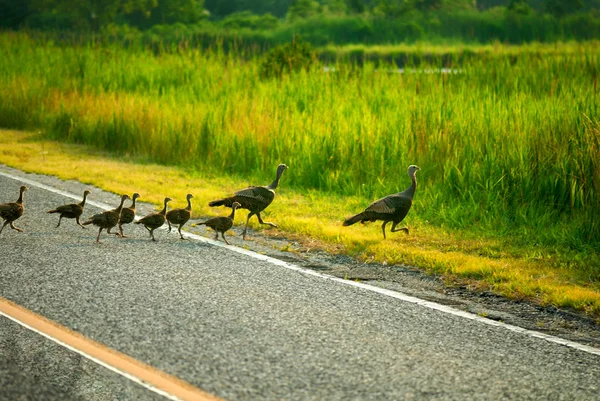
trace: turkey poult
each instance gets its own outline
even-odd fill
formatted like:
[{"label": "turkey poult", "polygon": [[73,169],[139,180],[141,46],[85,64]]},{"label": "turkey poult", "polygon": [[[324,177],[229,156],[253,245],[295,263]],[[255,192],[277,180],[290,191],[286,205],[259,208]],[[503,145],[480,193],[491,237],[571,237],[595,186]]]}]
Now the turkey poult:
[{"label": "turkey poult", "polygon": [[84,210],[85,205],[87,196],[92,193],[88,190],[83,191],[83,198],[81,202],[77,203],[62,205],[54,209],[48,211],[49,214],[58,213],[60,214],[58,223],[56,226],[57,229],[60,226],[62,218],[74,218],[77,224],[83,228],[88,228],[80,223],[79,219],[82,214]]},{"label": "turkey poult", "polygon": [[172,199],[167,196],[164,200],[164,205],[163,209],[159,212],[148,215],[135,222],[134,224],[142,224],[149,231],[151,239],[154,241],[158,241],[154,237],[153,232],[155,229],[160,227],[164,224],[165,220],[167,205]]},{"label": "turkey poult", "polygon": [[0,234],[6,225],[10,225],[11,228],[19,232],[23,232],[23,230],[15,226],[13,222],[23,215],[24,210],[23,199],[23,193],[29,188],[24,185],[20,187],[20,192],[19,197],[16,202],[11,202],[0,204],[0,216],[4,221],[4,223],[0,229]]},{"label": "turkey poult", "polygon": [[128,207],[122,209],[118,224],[119,234],[121,238],[127,237],[123,233],[123,227],[122,229],[123,224],[128,224],[134,221],[135,217],[136,209],[136,200],[141,196],[137,193],[132,193],[132,204]]},{"label": "turkey poult", "polygon": [[235,212],[237,208],[241,207],[240,202],[233,202],[232,206],[232,212],[228,217],[223,216],[215,217],[209,219],[204,222],[198,224],[196,226],[205,225],[215,230],[215,240],[218,240],[218,235],[220,232],[224,241],[229,245],[229,243],[223,234],[227,231],[233,226],[234,216],[235,218]]},{"label": "turkey poult", "polygon": [[412,181],[411,186],[405,190],[401,192],[387,196],[373,202],[362,212],[354,216],[347,219],[343,222],[343,226],[348,226],[356,223],[360,221],[362,223],[370,221],[373,222],[379,220],[383,220],[382,229],[384,240],[386,237],[385,228],[388,223],[392,222],[391,232],[404,231],[408,234],[410,230],[406,227],[396,229],[396,227],[405,217],[408,213],[411,207],[417,184],[416,175],[416,171],[420,170],[419,166],[413,165],[408,166],[408,174]]},{"label": "turkey poult", "polygon": [[166,215],[166,219],[168,224],[169,230],[167,231],[171,232],[171,224],[178,225],[178,231],[181,239],[185,239],[182,234],[181,231],[182,226],[190,219],[191,215],[192,206],[191,205],[191,198],[193,198],[193,194],[187,194],[186,198],[187,200],[187,204],[186,208],[182,208],[170,210]]},{"label": "turkey poult", "polygon": [[284,164],[280,164],[277,169],[276,179],[269,186],[252,186],[236,192],[234,196],[210,202],[208,206],[221,206],[232,207],[233,203],[237,201],[240,205],[239,208],[248,209],[250,212],[247,217],[246,224],[243,233],[243,239],[245,239],[249,220],[253,215],[256,215],[260,224],[268,225],[272,227],[277,227],[276,223],[264,222],[261,217],[260,212],[271,204],[275,196],[275,190],[278,186],[281,177],[287,166]]},{"label": "turkey poult", "polygon": [[100,228],[98,234],[96,241],[98,244],[100,241],[100,235],[102,230],[106,229],[108,234],[114,234],[119,235],[116,233],[111,233],[111,229],[117,226],[123,206],[124,201],[131,198],[125,194],[121,196],[120,204],[117,208],[110,210],[94,215],[84,222],[83,221],[83,226],[92,224]]}]

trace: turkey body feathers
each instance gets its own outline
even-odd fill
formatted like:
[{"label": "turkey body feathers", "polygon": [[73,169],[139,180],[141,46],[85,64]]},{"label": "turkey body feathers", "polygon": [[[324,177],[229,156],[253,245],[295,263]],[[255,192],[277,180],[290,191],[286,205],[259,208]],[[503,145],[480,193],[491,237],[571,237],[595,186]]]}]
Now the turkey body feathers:
[{"label": "turkey body feathers", "polygon": [[163,214],[157,213],[145,217],[136,222],[136,224],[142,224],[147,228],[158,228],[163,225],[165,221],[165,217]]},{"label": "turkey body feathers", "polygon": [[234,202],[238,202],[241,206],[240,207],[251,211],[260,212],[270,205],[274,199],[275,195],[275,191],[267,187],[261,186],[252,186],[236,192],[234,196],[210,202],[208,206],[222,206],[231,207]]},{"label": "turkey body feathers", "polygon": [[397,221],[398,223],[404,219],[408,213],[412,205],[412,199],[400,193],[382,198],[373,202],[362,212],[345,220],[343,224],[345,227],[359,222],[373,222],[379,220]]},{"label": "turkey body feathers", "polygon": [[87,196],[92,193],[88,190],[84,190],[82,202],[62,205],[54,209],[47,211],[48,214],[59,213],[60,214],[58,223],[56,227],[60,226],[62,218],[72,218],[76,219],[76,223],[81,227],[86,228],[80,223],[79,218],[83,213],[86,201]]},{"label": "turkey body feathers", "polygon": [[248,209],[250,212],[247,217],[245,228],[243,232],[243,238],[245,238],[250,217],[256,215],[260,224],[268,225],[272,227],[278,227],[273,223],[263,221],[260,213],[271,204],[275,196],[275,190],[278,186],[283,173],[288,167],[284,164],[280,164],[277,169],[276,178],[269,186],[251,186],[236,192],[233,196],[209,202],[209,206],[222,206],[231,207],[235,202],[239,203],[240,208]]},{"label": "turkey body feathers", "polygon": [[134,221],[136,212],[136,200],[141,196],[137,193],[132,194],[132,204],[128,207],[122,209],[121,212],[118,223],[119,235],[122,238],[126,237],[123,232],[123,224],[128,224]]},{"label": "turkey body feathers", "polygon": [[178,224],[183,223],[188,221],[191,215],[190,211],[188,211],[184,209],[176,209],[169,211],[166,216],[167,217],[167,221],[170,222],[174,224]]},{"label": "turkey body feathers", "polygon": [[232,206],[232,211],[230,215],[226,217],[224,216],[220,216],[211,218],[196,225],[205,225],[211,228],[215,231],[215,240],[218,239],[218,235],[220,232],[224,241],[228,244],[230,243],[227,240],[224,235],[225,232],[232,228],[235,216],[235,212],[237,208],[241,207],[240,203],[236,202],[233,202],[231,208]]},{"label": "turkey body feathers", "polygon": [[121,200],[120,204],[117,208],[110,210],[94,215],[82,224],[85,225],[83,226],[92,224],[100,228],[99,230],[96,242],[100,242],[99,240],[102,229],[107,229],[107,233],[112,234],[110,230],[118,224],[119,219],[125,200],[130,199],[127,194],[121,196]]},{"label": "turkey body feathers", "polygon": [[93,215],[87,221],[83,222],[83,225],[88,225],[92,224],[105,229],[109,229],[117,225],[118,221],[118,215],[112,210]]},{"label": "turkey body feathers", "polygon": [[0,217],[5,220],[7,224],[9,224],[17,219],[23,215],[24,209],[22,203],[12,202],[8,203],[0,204]]},{"label": "turkey body feathers", "polygon": [[56,208],[48,211],[47,213],[51,214],[55,213],[59,213],[64,216],[62,217],[69,218],[74,218],[79,216],[83,213],[83,209],[82,208],[79,204],[70,204],[66,205],[63,205]]},{"label": "turkey body feathers", "polygon": [[182,234],[181,231],[182,226],[190,219],[191,215],[192,206],[191,205],[192,194],[187,194],[186,198],[187,200],[187,204],[186,208],[173,209],[166,214],[166,219],[169,229],[169,233],[171,230],[171,224],[178,225],[178,231],[181,239],[185,239]]},{"label": "turkey body feathers", "polygon": [[10,225],[11,228],[21,233],[23,230],[15,226],[14,225],[14,221],[21,217],[24,212],[23,197],[23,193],[29,189],[25,186],[20,186],[20,192],[19,197],[16,202],[12,202],[0,204],[0,217],[5,221],[0,230],[0,234],[6,225]]},{"label": "turkey body feathers", "polygon": [[420,168],[412,164],[408,169],[408,174],[412,182],[410,187],[401,192],[384,197],[373,202],[362,212],[348,218],[343,222],[343,226],[349,226],[359,222],[373,222],[379,220],[383,221],[382,229],[384,240],[386,237],[385,228],[388,223],[392,222],[391,232],[404,231],[408,233],[409,231],[407,227],[396,229],[396,227],[407,215],[411,208],[413,199],[417,187],[416,172]]},{"label": "turkey body feathers", "polygon": [[135,224],[141,224],[149,231],[152,241],[156,241],[156,240],[152,232],[163,225],[166,219],[167,207],[168,202],[169,202],[173,199],[166,197],[164,200],[164,207],[160,212],[151,214],[146,216],[135,222]]}]

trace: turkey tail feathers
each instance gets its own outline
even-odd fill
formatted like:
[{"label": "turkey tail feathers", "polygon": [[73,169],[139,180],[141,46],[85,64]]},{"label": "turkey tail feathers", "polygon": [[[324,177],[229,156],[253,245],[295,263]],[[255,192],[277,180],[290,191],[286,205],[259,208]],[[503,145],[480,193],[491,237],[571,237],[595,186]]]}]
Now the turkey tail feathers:
[{"label": "turkey tail feathers", "polygon": [[209,202],[209,206],[213,207],[220,206],[224,206],[231,207],[232,201],[231,199],[225,198],[226,199],[222,199]]},{"label": "turkey tail feathers", "polygon": [[343,222],[343,226],[349,226],[354,224],[362,220],[363,218],[363,213],[360,213],[356,215],[347,219]]}]

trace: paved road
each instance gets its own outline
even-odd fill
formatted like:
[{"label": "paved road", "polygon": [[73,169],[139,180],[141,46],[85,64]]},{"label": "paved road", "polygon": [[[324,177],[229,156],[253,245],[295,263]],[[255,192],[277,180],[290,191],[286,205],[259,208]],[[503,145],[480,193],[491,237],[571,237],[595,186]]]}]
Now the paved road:
[{"label": "paved road", "polygon": [[[103,237],[103,244],[94,244],[96,229],[83,230],[67,219],[59,229],[54,229],[57,217],[43,211],[73,200],[34,186],[25,194],[26,214],[17,222],[26,232],[4,231],[0,237],[0,295],[75,331],[223,398],[230,400],[387,400],[405,399],[462,400],[535,399],[600,400],[600,356],[506,329],[452,315],[363,289],[285,268],[200,241],[180,241],[175,234],[158,233],[159,243],[150,242],[143,227],[128,227],[129,239]],[[0,316],[0,399],[54,399],[112,399],[161,399],[155,394],[64,349]],[[0,202],[16,199],[21,182],[0,176]],[[95,192],[93,198],[118,204],[116,195]],[[86,216],[101,210],[91,205],[86,208]]]}]

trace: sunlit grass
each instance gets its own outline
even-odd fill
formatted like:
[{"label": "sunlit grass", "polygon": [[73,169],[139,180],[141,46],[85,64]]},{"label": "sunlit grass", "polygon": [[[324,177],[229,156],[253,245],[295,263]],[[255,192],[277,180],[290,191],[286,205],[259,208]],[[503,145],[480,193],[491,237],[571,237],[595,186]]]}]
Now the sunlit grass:
[{"label": "sunlit grass", "polygon": [[[269,229],[264,232],[274,236],[284,236],[302,243],[305,247],[323,249],[333,253],[346,253],[368,262],[414,265],[445,277],[450,285],[467,285],[475,289],[490,290],[512,298],[527,299],[540,303],[583,310],[595,316],[600,317],[600,286],[597,275],[591,276],[600,262],[597,254],[578,253],[565,249],[528,244],[520,245],[506,237],[482,236],[463,230],[448,230],[439,228],[411,216],[407,220],[412,232],[408,236],[403,233],[389,234],[387,241],[382,239],[379,224],[341,227],[344,211],[357,211],[365,204],[359,197],[331,196],[315,191],[308,192],[293,190],[288,187],[288,178],[293,172],[292,168],[284,174],[276,199],[266,212],[265,217],[279,225],[280,229]],[[202,218],[227,212],[208,207],[208,202],[250,184],[261,184],[230,176],[216,176],[195,172],[188,172],[181,168],[135,163],[135,160],[102,153],[85,146],[66,144],[44,140],[39,135],[0,130],[0,162],[25,171],[78,180],[118,194],[139,192],[142,196],[141,200],[161,206],[164,196],[172,197],[177,204],[184,206],[186,193],[194,193],[193,218]],[[237,225],[244,224],[245,212],[237,217]],[[422,210],[416,206],[412,215],[418,216]],[[253,219],[250,224],[256,229],[262,230]]]},{"label": "sunlit grass", "polygon": [[[155,54],[147,48],[94,44],[70,47],[35,41],[22,34],[0,34],[0,124],[7,127],[41,129],[50,138],[86,144],[151,162],[183,166],[192,170],[268,180],[273,166],[283,161],[295,169],[288,179],[290,187],[348,196],[358,195],[365,201],[402,189],[404,173],[408,164],[420,164],[423,178],[416,204],[422,206],[421,218],[439,226],[459,228],[478,226],[482,231],[509,232],[528,241],[598,249],[600,188],[598,93],[598,42],[544,45],[463,47],[465,51],[481,54],[461,65],[461,74],[393,74],[368,63],[362,68],[340,63],[333,74],[318,69],[277,80],[263,81],[258,78],[259,59],[244,60],[221,52],[192,49]],[[443,47],[420,44],[411,46],[375,47],[372,51],[443,54]],[[463,51],[459,45],[449,48],[450,53]]]},{"label": "sunlit grass", "polygon": [[[58,151],[53,165],[35,163],[34,149],[41,141],[3,148],[2,159],[13,165],[73,179],[85,179],[115,193],[138,191],[148,200],[159,204],[167,187],[171,198],[184,200],[187,192],[195,194],[194,214],[204,216],[215,213],[206,206],[207,201],[250,184],[271,182],[277,163],[288,164],[278,202],[268,212],[284,232],[337,252],[346,252],[365,260],[414,264],[442,274],[477,281],[503,294],[598,311],[597,300],[578,301],[560,293],[567,285],[594,292],[600,280],[600,133],[598,80],[600,60],[598,42],[516,46],[500,45],[443,47],[427,45],[337,49],[392,54],[431,55],[424,65],[460,67],[459,74],[391,74],[392,65],[338,63],[334,72],[324,73],[322,66],[277,80],[259,79],[259,58],[244,58],[220,51],[173,47],[158,51],[135,45],[89,43],[72,47],[32,38],[22,33],[1,33],[0,38],[0,126],[42,131],[46,139],[90,145],[81,149],[49,142],[45,145]],[[405,170],[410,163],[420,165],[419,186],[409,218],[411,236],[396,235],[382,242],[380,224],[340,228],[341,220],[379,197],[402,190],[410,184]],[[100,160],[91,149],[100,150],[116,159]],[[165,182],[148,179],[160,173]],[[92,167],[81,167],[82,159]]]}]

